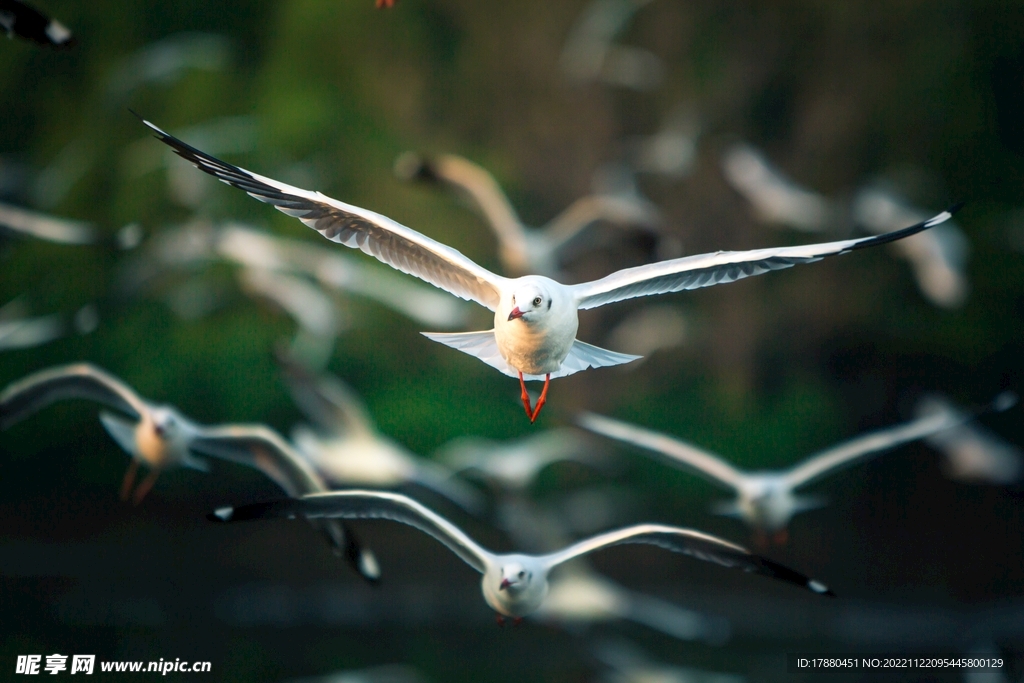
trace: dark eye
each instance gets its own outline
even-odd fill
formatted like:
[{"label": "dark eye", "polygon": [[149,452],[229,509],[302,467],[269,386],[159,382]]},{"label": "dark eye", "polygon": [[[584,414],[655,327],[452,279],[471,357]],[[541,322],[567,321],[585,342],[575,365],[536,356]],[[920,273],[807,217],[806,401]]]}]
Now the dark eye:
[{"label": "dark eye", "polygon": [[525,576],[525,571],[520,571],[518,575],[519,578],[524,578]]},{"label": "dark eye", "polygon": [[535,306],[539,306],[542,302],[542,301],[541,297],[536,297],[533,301],[533,305]]}]

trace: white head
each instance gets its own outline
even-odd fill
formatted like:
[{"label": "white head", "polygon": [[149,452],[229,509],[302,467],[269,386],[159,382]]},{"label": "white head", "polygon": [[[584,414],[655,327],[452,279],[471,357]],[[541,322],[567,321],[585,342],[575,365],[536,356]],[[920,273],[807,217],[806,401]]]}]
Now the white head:
[{"label": "white head", "polygon": [[538,282],[534,281],[529,281],[522,284],[513,292],[511,302],[512,307],[508,316],[508,322],[519,319],[526,323],[531,324],[543,319],[550,313],[553,303],[553,295]]},{"label": "white head", "polygon": [[511,595],[515,595],[521,593],[529,587],[533,578],[533,572],[525,567],[521,562],[512,561],[500,567],[500,582],[498,588],[499,591],[506,591]]}]

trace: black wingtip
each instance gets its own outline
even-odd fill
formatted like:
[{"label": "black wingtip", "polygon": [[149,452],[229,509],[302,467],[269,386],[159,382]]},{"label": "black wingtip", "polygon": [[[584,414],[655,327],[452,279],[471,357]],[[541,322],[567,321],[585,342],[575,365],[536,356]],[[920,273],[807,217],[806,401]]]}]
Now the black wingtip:
[{"label": "black wingtip", "polygon": [[962,201],[955,203],[946,210],[949,214],[953,215],[960,211],[964,207],[966,202]]},{"label": "black wingtip", "polygon": [[395,176],[404,181],[414,181],[439,182],[440,180],[434,167],[434,162],[427,156],[411,150],[401,154],[395,161],[393,169]]},{"label": "black wingtip", "polygon": [[127,110],[141,121],[145,123],[146,119],[138,113],[129,107]]}]

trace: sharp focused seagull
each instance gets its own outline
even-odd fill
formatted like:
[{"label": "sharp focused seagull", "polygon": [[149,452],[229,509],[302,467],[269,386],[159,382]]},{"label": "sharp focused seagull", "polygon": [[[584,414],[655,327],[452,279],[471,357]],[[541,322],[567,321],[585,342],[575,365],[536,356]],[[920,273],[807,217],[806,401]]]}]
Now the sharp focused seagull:
[{"label": "sharp focused seagull", "polygon": [[337,378],[325,373],[314,376],[286,358],[280,358],[293,398],[317,427],[318,431],[300,427],[293,432],[293,439],[299,451],[332,487],[351,486],[392,487],[413,484],[435,491],[474,515],[482,509],[481,495],[466,483],[452,478],[454,474],[444,466],[419,457],[378,432],[365,407],[353,391]]},{"label": "sharp focused seagull", "polygon": [[[949,220],[955,208],[905,229],[876,236],[821,244],[697,255],[625,269],[595,281],[566,286],[544,276],[532,275],[510,279],[491,273],[457,251],[377,213],[255,174],[207,155],[143,120],[162,142],[203,171],[300,220],[332,241],[360,250],[397,269],[420,278],[456,296],[479,303],[494,312],[494,330],[446,334],[431,333],[424,336],[474,356],[502,372],[520,380],[522,402],[529,418],[534,422],[545,402],[550,380],[593,367],[616,365],[633,360],[637,357],[613,352],[577,340],[578,311],[631,298],[705,287],[898,240]],[[532,407],[524,381],[544,379],[545,384],[536,407]]]},{"label": "sharp focused seagull", "polygon": [[793,570],[723,540],[694,530],[651,524],[637,525],[598,535],[547,555],[496,554],[481,547],[451,522],[410,498],[399,494],[369,491],[352,490],[304,496],[300,498],[220,508],[208,516],[212,521],[229,522],[263,518],[303,518],[387,519],[412,526],[434,537],[481,574],[484,600],[502,617],[522,618],[536,611],[543,603],[548,591],[548,575],[551,570],[573,559],[610,546],[624,544],[649,544],[723,566],[759,574],[800,586],[819,594],[834,595],[825,585]]},{"label": "sharp focused seagull", "polygon": [[16,35],[41,45],[47,45],[60,48],[65,48],[73,46],[75,41],[70,30],[58,21],[46,16],[34,8],[18,0],[0,0],[0,28],[10,36]]},{"label": "sharp focused seagull", "polygon": [[[173,407],[151,404],[114,376],[86,362],[42,370],[10,385],[0,395],[0,429],[5,429],[56,401],[79,398],[97,401],[130,416],[132,420],[104,411],[100,418],[105,429],[132,458],[121,487],[121,500],[128,499],[140,464],[144,463],[151,471],[136,490],[133,499],[138,505],[152,487],[160,473],[166,469],[182,466],[203,471],[209,470],[206,462],[192,454],[192,450],[257,469],[277,484],[287,495],[296,496],[328,490],[319,477],[275,432],[265,427],[236,425],[206,427],[192,422]],[[343,555],[368,580],[377,580],[379,572],[373,553],[360,547],[342,524],[323,524],[320,528],[337,552]]]},{"label": "sharp focused seagull", "polygon": [[395,165],[396,175],[405,180],[417,179],[443,183],[470,198],[499,239],[499,255],[504,269],[511,275],[538,274],[553,278],[559,273],[558,254],[583,231],[599,220],[625,227],[634,226],[654,231],[659,227],[660,219],[656,207],[639,198],[606,194],[595,194],[580,198],[542,228],[536,229],[525,226],[493,176],[482,167],[462,157],[448,154],[428,158],[409,152],[400,156]]},{"label": "sharp focused seagull", "polygon": [[591,413],[584,413],[577,419],[580,425],[594,432],[655,452],[667,463],[695,473],[735,491],[738,498],[733,502],[717,506],[720,513],[740,517],[760,534],[765,532],[775,534],[777,543],[786,541],[785,529],[793,515],[822,505],[820,498],[796,495],[795,490],[845,467],[864,460],[901,445],[948,429],[962,421],[947,413],[934,413],[910,422],[866,434],[821,452],[786,470],[758,472],[745,472],[716,456],[681,440]]}]

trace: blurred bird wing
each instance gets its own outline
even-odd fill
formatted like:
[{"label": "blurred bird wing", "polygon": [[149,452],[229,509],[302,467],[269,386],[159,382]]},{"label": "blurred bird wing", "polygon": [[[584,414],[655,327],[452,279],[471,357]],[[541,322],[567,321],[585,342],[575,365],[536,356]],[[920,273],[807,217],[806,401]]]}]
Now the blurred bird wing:
[{"label": "blurred bird wing", "polygon": [[13,231],[36,238],[63,244],[88,244],[96,241],[95,231],[90,223],[57,218],[13,206],[0,202],[0,227],[5,227]]},{"label": "blurred bird wing", "polygon": [[689,529],[649,524],[643,524],[597,535],[542,558],[548,569],[580,556],[615,545],[628,544],[648,544],[705,561],[769,577],[803,587],[820,594],[832,594],[826,586],[796,571],[750,552],[743,548],[713,536]]},{"label": "blurred bird wing", "polygon": [[118,415],[105,411],[101,411],[100,416],[100,420],[104,428],[120,447],[129,454],[133,456],[137,455],[137,447],[135,435],[137,422],[128,420]]},{"label": "blurred bird wing", "polygon": [[272,429],[262,425],[226,425],[200,428],[198,434],[189,445],[191,449],[202,454],[236,463],[259,470],[276,484],[289,496],[298,497],[306,494],[326,491],[327,487],[305,459]]},{"label": "blurred bird wing", "polygon": [[749,476],[713,454],[704,451],[684,441],[609,418],[586,412],[578,416],[577,423],[586,429],[620,441],[644,448],[655,453],[664,461],[675,466],[681,466],[712,481],[738,491]]},{"label": "blurred bird wing", "polygon": [[[506,361],[500,353],[493,330],[464,333],[420,333],[428,338],[473,356],[510,377],[518,378],[519,372]],[[640,357],[617,353],[575,340],[567,356],[563,361],[559,370],[550,374],[551,379],[564,377],[586,369],[616,365],[630,362]],[[523,374],[523,379],[533,381],[544,381],[546,376]]]},{"label": "blurred bird wing", "polygon": [[171,147],[174,152],[203,171],[296,218],[334,242],[360,250],[401,271],[418,277],[461,298],[472,300],[492,310],[496,308],[505,279],[481,267],[459,252],[375,212],[341,202],[320,193],[303,190],[245,170],[214,158],[166,133],[148,121],[142,121],[157,134],[157,138]]},{"label": "blurred bird wing", "polygon": [[826,450],[810,458],[788,471],[785,476],[787,482],[793,489],[802,486],[844,467],[852,465],[908,442],[920,439],[963,423],[968,418],[958,419],[947,412],[939,412],[922,417],[910,422],[865,434]]},{"label": "blurred bird wing", "polygon": [[471,199],[490,225],[504,247],[525,252],[526,238],[524,227],[507,197],[493,176],[482,167],[460,156],[445,154],[434,159],[424,161],[428,173],[466,195]]},{"label": "blurred bird wing", "polygon": [[311,494],[302,498],[267,502],[235,507],[220,508],[209,517],[214,520],[228,522],[264,518],[287,518],[304,517],[308,519],[386,519],[409,525],[435,538],[477,571],[483,573],[494,560],[494,556],[474,542],[460,529],[446,519],[407,496],[392,493],[363,490],[349,490],[335,492]]},{"label": "blurred bird wing", "polygon": [[285,378],[294,400],[307,417],[322,429],[336,436],[360,434],[376,434],[376,428],[364,404],[355,392],[338,378],[326,373],[315,375],[299,364],[282,354],[278,354],[278,362],[284,372]]},{"label": "blurred bird wing", "polygon": [[0,395],[0,428],[6,428],[35,412],[59,400],[78,398],[96,401],[121,411],[137,419],[149,411],[149,407],[131,388],[104,370],[87,363],[79,363],[46,369],[30,375],[9,385]]},{"label": "blurred bird wing", "polygon": [[[286,494],[295,498],[308,494],[328,491],[327,487],[308,462],[275,431],[263,425],[228,425],[203,428],[189,446],[200,453],[257,469],[278,485]],[[337,554],[343,554],[350,565],[364,578],[371,582],[379,581],[380,569],[373,551],[363,547],[344,524],[328,520],[314,525],[334,548]]]},{"label": "blurred bird wing", "polygon": [[700,288],[733,281],[803,263],[809,263],[830,256],[895,241],[920,232],[949,220],[955,207],[924,221],[904,229],[869,237],[827,243],[763,249],[741,252],[729,252],[723,251],[686,257],[625,269],[595,281],[569,286],[580,310],[631,298]]},{"label": "blurred bird wing", "polygon": [[650,203],[637,199],[612,195],[590,195],[577,200],[544,227],[544,234],[549,247],[553,250],[558,250],[585,229],[597,221],[606,221],[613,224],[628,226],[633,225],[653,230],[659,226],[659,215]]}]

